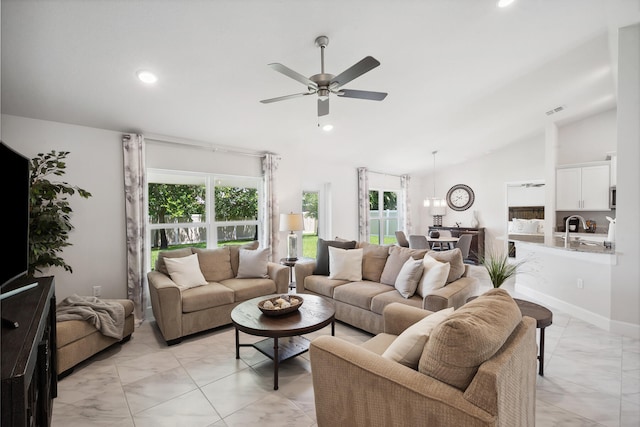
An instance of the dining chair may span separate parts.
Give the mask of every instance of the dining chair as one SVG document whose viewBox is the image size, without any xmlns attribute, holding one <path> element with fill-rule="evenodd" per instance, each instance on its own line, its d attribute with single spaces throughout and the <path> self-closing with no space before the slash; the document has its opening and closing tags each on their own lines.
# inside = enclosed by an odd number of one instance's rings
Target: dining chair
<svg viewBox="0 0 640 427">
<path fill-rule="evenodd" d="M 472 237 L 472 235 L 468 234 L 462 234 L 457 242 L 456 241 L 455 247 L 460 249 L 462 253 L 463 260 L 467 259 L 469 255 L 470 248 Z"/>
<path fill-rule="evenodd" d="M 430 248 L 429 244 L 425 235 L 410 235 L 409 238 L 409 247 L 413 249 L 428 249 Z"/>
<path fill-rule="evenodd" d="M 395 233 L 397 242 L 399 246 L 404 247 L 410 247 L 409 241 L 408 241 L 404 232 L 402 231 L 396 231 Z"/>
</svg>

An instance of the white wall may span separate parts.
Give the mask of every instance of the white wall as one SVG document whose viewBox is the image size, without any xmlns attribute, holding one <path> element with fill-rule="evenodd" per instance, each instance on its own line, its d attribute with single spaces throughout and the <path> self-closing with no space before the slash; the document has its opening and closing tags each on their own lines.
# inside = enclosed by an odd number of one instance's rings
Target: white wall
<svg viewBox="0 0 640 427">
<path fill-rule="evenodd" d="M 123 158 L 120 132 L 110 131 L 6 115 L 2 115 L 2 138 L 4 142 L 24 155 L 31 158 L 41 152 L 68 151 L 66 174 L 59 178 L 93 193 L 91 198 L 84 199 L 76 195 L 68 199 L 73 210 L 72 223 L 75 228 L 70 234 L 69 242 L 73 245 L 64 250 L 62 256 L 73 269 L 72 274 L 58 268 L 52 269 L 48 274 L 55 276 L 57 298 L 60 300 L 72 294 L 91 295 L 93 286 L 102 286 L 102 296 L 106 298 L 126 298 L 126 270 L 123 180 Z"/>
<path fill-rule="evenodd" d="M 598 161 L 602 161 L 606 160 L 606 152 L 616 151 L 617 141 L 616 118 L 616 110 L 615 108 L 608 111 L 590 116 L 584 119 L 565 124 L 560 123 L 558 126 L 558 138 L 559 144 L 557 152 L 557 164 L 559 165 Z"/>
</svg>

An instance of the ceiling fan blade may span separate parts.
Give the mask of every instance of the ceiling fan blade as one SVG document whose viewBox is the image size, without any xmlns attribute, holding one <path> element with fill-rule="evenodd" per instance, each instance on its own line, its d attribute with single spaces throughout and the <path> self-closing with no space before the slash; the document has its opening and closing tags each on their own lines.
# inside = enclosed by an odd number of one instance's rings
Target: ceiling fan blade
<svg viewBox="0 0 640 427">
<path fill-rule="evenodd" d="M 266 104 L 281 101 L 290 99 L 304 96 L 314 94 L 314 92 L 308 92 L 306 93 L 301 93 L 289 95 L 273 98 L 263 100 L 259 101 L 264 104 Z"/>
<path fill-rule="evenodd" d="M 318 117 L 324 116 L 329 114 L 329 99 L 321 100 L 323 99 L 318 98 Z"/>
<path fill-rule="evenodd" d="M 312 88 L 317 89 L 317 84 L 311 80 L 295 71 L 279 63 L 272 63 L 268 64 L 271 68 L 289 77 L 302 83 L 308 87 Z"/>
<path fill-rule="evenodd" d="M 342 89 L 334 93 L 339 96 L 347 98 L 353 98 L 370 100 L 381 101 L 385 99 L 388 93 L 368 91 L 354 90 Z"/>
<path fill-rule="evenodd" d="M 363 59 L 338 75 L 331 79 L 331 84 L 337 83 L 340 87 L 344 85 L 365 73 L 380 65 L 380 62 L 370 56 L 368 56 Z"/>
</svg>

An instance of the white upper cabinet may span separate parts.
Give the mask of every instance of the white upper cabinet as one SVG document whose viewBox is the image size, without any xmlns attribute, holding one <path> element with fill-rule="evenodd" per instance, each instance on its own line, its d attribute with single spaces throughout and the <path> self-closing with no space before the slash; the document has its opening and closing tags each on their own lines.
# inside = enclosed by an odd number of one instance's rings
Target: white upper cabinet
<svg viewBox="0 0 640 427">
<path fill-rule="evenodd" d="M 609 211 L 610 167 L 608 162 L 600 162 L 592 164 L 580 166 L 562 167 L 557 168 L 556 173 L 556 210 L 565 211 Z"/>
</svg>

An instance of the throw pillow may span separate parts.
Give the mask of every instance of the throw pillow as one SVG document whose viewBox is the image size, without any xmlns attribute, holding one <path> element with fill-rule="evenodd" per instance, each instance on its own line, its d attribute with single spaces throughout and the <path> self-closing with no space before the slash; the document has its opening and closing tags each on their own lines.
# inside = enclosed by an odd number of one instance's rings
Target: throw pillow
<svg viewBox="0 0 640 427">
<path fill-rule="evenodd" d="M 260 250 L 239 249 L 239 264 L 237 278 L 268 278 L 268 260 L 270 252 L 270 248 L 265 248 Z"/>
<path fill-rule="evenodd" d="M 450 268 L 448 277 L 446 283 L 450 283 L 462 277 L 465 272 L 465 266 L 464 264 L 461 250 L 458 248 L 453 249 L 445 251 L 429 251 L 428 254 L 429 255 L 438 261 L 442 262 L 446 262 L 450 264 Z"/>
<path fill-rule="evenodd" d="M 434 290 L 445 286 L 449 273 L 451 264 L 447 263 L 441 263 L 429 255 L 425 255 L 423 262 L 424 271 L 415 292 L 423 298 Z"/>
<path fill-rule="evenodd" d="M 421 356 L 418 367 L 420 372 L 446 383 L 463 391 L 468 387 L 481 364 L 493 357 L 501 348 L 521 321 L 523 317 L 518 306 L 506 290 L 497 288 L 491 290 L 461 307 L 433 330 Z"/>
<path fill-rule="evenodd" d="M 423 260 L 416 260 L 412 258 L 409 258 L 402 267 L 396 279 L 395 287 L 404 298 L 410 298 L 415 292 L 423 272 Z"/>
<path fill-rule="evenodd" d="M 413 369 L 417 369 L 421 354 L 432 330 L 454 312 L 454 308 L 450 307 L 439 311 L 428 316 L 414 324 L 402 332 L 391 344 L 382 355 L 382 357 L 398 362 Z"/>
<path fill-rule="evenodd" d="M 184 257 L 188 256 L 192 254 L 192 249 L 188 247 L 179 249 L 171 250 L 160 251 L 157 258 L 156 263 L 155 270 L 163 273 L 168 276 L 169 274 L 164 261 L 167 258 L 175 258 Z"/>
<path fill-rule="evenodd" d="M 200 269 L 197 253 L 185 257 L 173 258 L 165 258 L 164 261 L 169 274 L 173 282 L 182 290 L 183 290 L 208 284 Z"/>
<path fill-rule="evenodd" d="M 384 245 L 370 244 L 366 242 L 358 242 L 358 247 L 363 249 L 362 279 L 376 282 L 380 282 L 380 278 L 389 255 L 389 245 Z"/>
<path fill-rule="evenodd" d="M 224 247 L 212 249 L 191 248 L 198 256 L 199 265 L 203 275 L 208 282 L 218 282 L 222 280 L 233 278 L 234 276 L 231 265 L 229 247 Z"/>
<path fill-rule="evenodd" d="M 362 281 L 362 265 L 363 249 L 351 249 L 349 250 L 328 246 L 329 256 L 329 279 L 336 279 L 352 281 Z"/>
<path fill-rule="evenodd" d="M 329 276 L 329 254 L 328 247 L 335 247 L 345 249 L 354 249 L 356 246 L 356 241 L 341 242 L 337 241 L 329 241 L 318 238 L 317 245 L 317 250 L 316 265 L 313 274 L 316 275 L 320 275 Z"/>
<path fill-rule="evenodd" d="M 400 271 L 407 260 L 412 257 L 415 259 L 422 259 L 427 251 L 428 250 L 419 250 L 401 247 L 395 245 L 390 247 L 389 254 L 380 278 L 380 283 L 386 284 L 391 286 L 395 286 L 395 282 Z"/>
<path fill-rule="evenodd" d="M 239 260 L 239 253 L 240 249 L 256 250 L 259 246 L 259 241 L 254 241 L 241 245 L 226 245 L 230 251 L 230 256 L 231 266 L 234 278 L 238 272 Z"/>
</svg>

